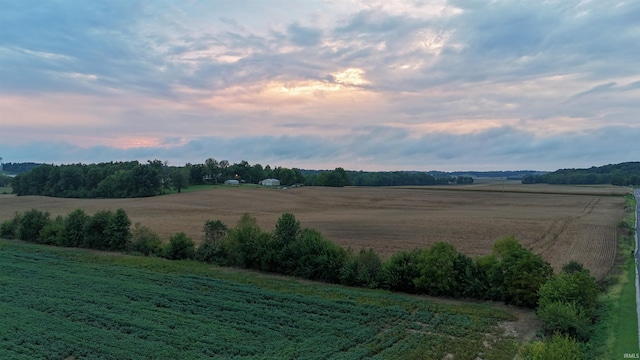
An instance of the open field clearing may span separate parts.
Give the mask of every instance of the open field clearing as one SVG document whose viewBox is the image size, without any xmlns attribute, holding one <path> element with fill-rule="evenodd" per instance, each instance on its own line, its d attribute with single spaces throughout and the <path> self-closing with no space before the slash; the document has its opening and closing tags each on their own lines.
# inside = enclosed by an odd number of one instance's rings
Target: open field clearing
<svg viewBox="0 0 640 360">
<path fill-rule="evenodd" d="M 213 267 L 202 263 L 116 255 L 97 254 L 89 250 L 53 248 L 0 239 L 0 352 L 2 358 L 21 359 L 173 359 L 228 358 L 383 359 L 444 358 L 467 359 L 512 359 L 523 327 L 529 335 L 532 312 L 524 315 L 522 310 L 467 303 L 438 304 L 421 297 L 297 281 L 283 277 L 277 278 L 239 270 Z"/>
<path fill-rule="evenodd" d="M 133 199 L 66 199 L 35 196 L 16 197 L 12 195 L 0 195 L 0 220 L 7 220 L 16 211 L 24 211 L 34 208 L 48 211 L 54 216 L 67 214 L 78 207 L 92 214 L 98 210 L 124 208 L 132 221 L 149 227 L 166 239 L 173 233 L 184 231 L 196 241 L 200 241 L 202 226 L 206 220 L 220 220 L 233 226 L 244 212 L 253 215 L 265 230 L 273 229 L 278 217 L 285 212 L 292 212 L 304 226 L 314 228 L 336 243 L 356 249 L 372 247 L 385 257 L 399 250 L 425 247 L 437 241 L 453 243 L 461 251 L 472 256 L 490 253 L 494 241 L 502 237 L 514 234 L 524 246 L 538 252 L 557 269 L 570 260 L 581 261 L 600 280 L 609 270 L 615 257 L 617 223 L 624 218 L 624 193 L 630 192 L 629 188 L 606 186 L 578 186 L 524 185 L 505 182 L 452 187 L 384 188 L 353 187 L 341 188 L 311 187 L 283 190 L 253 187 L 221 188 L 149 198 Z"/>
</svg>

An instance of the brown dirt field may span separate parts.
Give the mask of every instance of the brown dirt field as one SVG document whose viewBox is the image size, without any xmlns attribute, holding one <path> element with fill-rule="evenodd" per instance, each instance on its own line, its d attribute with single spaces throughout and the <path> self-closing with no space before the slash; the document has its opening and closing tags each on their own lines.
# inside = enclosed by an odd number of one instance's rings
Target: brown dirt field
<svg viewBox="0 0 640 360">
<path fill-rule="evenodd" d="M 304 226 L 317 229 L 334 242 L 355 249 L 372 247 L 384 257 L 403 249 L 424 248 L 437 241 L 445 241 L 453 244 L 461 251 L 471 256 L 488 254 L 495 240 L 513 234 L 525 246 L 539 253 L 557 269 L 570 260 L 581 261 L 600 280 L 606 275 L 614 261 L 616 244 L 616 225 L 624 216 L 624 200 L 622 196 L 628 189 L 617 187 L 606 187 L 523 185 L 505 182 L 453 187 L 374 188 L 364 187 L 330 188 L 312 187 L 283 190 L 249 187 L 221 188 L 149 198 L 133 199 L 66 199 L 35 196 L 16 197 L 12 195 L 0 195 L 0 222 L 10 218 L 17 211 L 23 212 L 32 208 L 48 211 L 52 216 L 65 215 L 78 208 L 92 214 L 99 210 L 123 208 L 132 220 L 150 228 L 166 239 L 173 233 L 183 231 L 197 241 L 201 239 L 201 230 L 205 220 L 220 220 L 233 227 L 244 212 L 256 217 L 263 230 L 272 230 L 279 216 L 285 212 L 292 212 Z"/>
</svg>

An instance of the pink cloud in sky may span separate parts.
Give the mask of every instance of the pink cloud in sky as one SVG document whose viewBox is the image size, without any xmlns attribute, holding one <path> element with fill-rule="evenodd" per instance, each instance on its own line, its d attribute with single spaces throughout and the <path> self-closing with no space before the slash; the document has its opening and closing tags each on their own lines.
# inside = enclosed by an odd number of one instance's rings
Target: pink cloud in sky
<svg viewBox="0 0 640 360">
<path fill-rule="evenodd" d="M 488 167 L 546 169 L 615 163 L 640 158 L 640 149 L 627 143 L 640 135 L 639 121 L 640 71 L 636 65 L 640 54 L 640 3 L 619 1 L 611 3 L 570 0 L 561 2 L 381 1 L 350 1 L 184 2 L 143 0 L 138 2 L 82 1 L 26 3 L 17 1 L 1 4 L 3 27 L 12 31 L 0 33 L 0 155 L 7 161 L 84 162 L 160 158 L 176 163 L 198 163 L 209 157 L 310 168 L 340 166 L 356 169 L 484 169 Z"/>
</svg>

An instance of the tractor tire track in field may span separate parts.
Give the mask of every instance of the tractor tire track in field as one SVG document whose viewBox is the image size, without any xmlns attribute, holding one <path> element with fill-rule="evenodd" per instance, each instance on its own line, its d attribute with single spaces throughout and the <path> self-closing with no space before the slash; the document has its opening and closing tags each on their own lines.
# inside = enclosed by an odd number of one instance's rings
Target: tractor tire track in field
<svg viewBox="0 0 640 360">
<path fill-rule="evenodd" d="M 564 233 L 572 222 L 592 213 L 596 205 L 600 202 L 600 198 L 593 197 L 578 214 L 568 216 L 555 221 L 554 222 L 540 239 L 532 244 L 539 254 L 543 254 L 547 252 L 556 245 L 560 235 Z"/>
<path fill-rule="evenodd" d="M 579 213 L 565 217 L 553 223 L 538 242 L 534 243 L 534 250 L 552 264 L 556 270 L 570 261 L 578 261 L 591 271 L 591 275 L 599 280 L 604 278 L 608 273 L 613 265 L 617 246 L 617 230 L 615 226 L 595 223 L 589 220 L 595 216 L 594 210 L 601 200 L 600 198 L 592 198 Z"/>
</svg>

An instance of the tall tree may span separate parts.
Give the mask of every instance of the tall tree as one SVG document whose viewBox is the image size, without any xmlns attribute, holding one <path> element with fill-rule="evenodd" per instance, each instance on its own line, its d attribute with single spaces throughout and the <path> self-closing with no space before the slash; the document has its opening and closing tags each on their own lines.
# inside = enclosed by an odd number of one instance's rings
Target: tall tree
<svg viewBox="0 0 640 360">
<path fill-rule="evenodd" d="M 105 231 L 105 236 L 107 237 L 108 247 L 111 250 L 125 251 L 131 242 L 131 232 L 130 230 L 131 222 L 125 211 L 120 207 L 111 217 Z"/>
<path fill-rule="evenodd" d="M 215 183 L 217 183 L 217 177 L 219 170 L 219 162 L 214 158 L 209 158 L 205 160 L 206 176 L 208 176 L 206 177 Z"/>
</svg>

